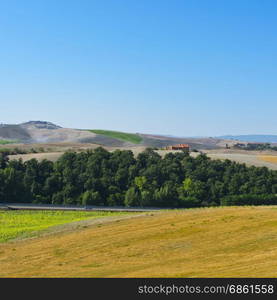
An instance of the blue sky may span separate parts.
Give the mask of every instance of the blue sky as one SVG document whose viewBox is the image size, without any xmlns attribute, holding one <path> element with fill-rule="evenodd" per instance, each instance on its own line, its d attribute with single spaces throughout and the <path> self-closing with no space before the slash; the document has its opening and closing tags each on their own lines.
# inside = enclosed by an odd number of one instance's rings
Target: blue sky
<svg viewBox="0 0 277 300">
<path fill-rule="evenodd" d="M 62 0 L 32 1 L 0 1 L 0 89 L 1 123 L 18 123 L 31 120 L 47 120 L 70 128 L 96 128 L 149 133 L 169 134 L 183 136 L 213 136 L 225 134 L 277 134 L 277 1 L 231 0 L 162 0 L 66 1 Z"/>
</svg>

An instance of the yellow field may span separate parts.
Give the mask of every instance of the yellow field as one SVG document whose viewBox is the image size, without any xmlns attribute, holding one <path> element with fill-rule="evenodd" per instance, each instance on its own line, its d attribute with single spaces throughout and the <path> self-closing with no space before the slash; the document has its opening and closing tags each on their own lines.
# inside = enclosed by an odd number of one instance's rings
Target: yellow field
<svg viewBox="0 0 277 300">
<path fill-rule="evenodd" d="M 277 156 L 269 155 L 265 155 L 263 156 L 259 156 L 259 160 L 260 158 L 261 160 L 273 163 L 277 163 Z"/>
<path fill-rule="evenodd" d="M 0 244 L 0 277 L 277 277 L 277 207 L 238 207 L 193 209 L 177 211 L 167 211 L 108 222 L 101 225 L 92 225 L 85 228 L 81 226 L 69 231 L 62 232 L 25 240 Z"/>
</svg>

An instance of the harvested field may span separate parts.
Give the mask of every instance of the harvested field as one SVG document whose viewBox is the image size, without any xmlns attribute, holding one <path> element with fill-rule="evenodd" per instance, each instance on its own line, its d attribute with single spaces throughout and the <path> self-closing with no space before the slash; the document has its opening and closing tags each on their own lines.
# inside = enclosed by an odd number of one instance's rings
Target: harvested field
<svg viewBox="0 0 277 300">
<path fill-rule="evenodd" d="M 264 161 L 272 163 L 277 164 L 277 154 L 276 156 L 264 155 L 263 156 L 259 156 L 258 158 Z"/>
<path fill-rule="evenodd" d="M 25 240 L 11 242 L 0 244 L 0 277 L 277 277 L 277 208 L 271 206 L 261 207 L 230 207 L 193 209 L 159 212 L 117 221 L 93 225 L 76 229 Z"/>
<path fill-rule="evenodd" d="M 236 152 L 228 153 L 221 152 L 217 151 L 219 152 L 207 152 L 207 156 L 211 158 L 212 159 L 218 159 L 223 160 L 227 159 L 238 162 L 239 163 L 244 163 L 248 166 L 264 167 L 268 167 L 270 169 L 277 170 L 277 165 L 276 163 L 260 159 L 260 155 L 255 154 L 241 153 L 234 153 Z M 191 153 L 192 156 L 196 157 L 200 153 Z"/>
<path fill-rule="evenodd" d="M 234 154 L 236 153 L 228 154 L 213 154 L 211 153 L 207 155 L 213 159 L 228 159 L 233 160 L 239 163 L 244 163 L 249 166 L 253 165 L 259 167 L 267 167 L 271 169 L 277 170 L 277 165 L 271 162 L 259 160 L 259 156 L 255 155 L 245 154 Z"/>
</svg>

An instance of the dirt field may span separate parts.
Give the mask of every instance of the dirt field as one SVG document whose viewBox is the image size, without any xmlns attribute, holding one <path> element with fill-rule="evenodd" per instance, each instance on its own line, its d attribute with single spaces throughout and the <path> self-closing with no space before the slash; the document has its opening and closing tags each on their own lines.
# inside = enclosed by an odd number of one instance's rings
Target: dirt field
<svg viewBox="0 0 277 300">
<path fill-rule="evenodd" d="M 151 213 L 143 216 L 95 224 L 86 224 L 86 226 L 76 226 L 67 231 L 49 233 L 45 236 L 0 244 L 0 277 L 273 277 L 277 277 L 277 211 L 276 207 L 229 207 L 192 209 Z"/>
</svg>

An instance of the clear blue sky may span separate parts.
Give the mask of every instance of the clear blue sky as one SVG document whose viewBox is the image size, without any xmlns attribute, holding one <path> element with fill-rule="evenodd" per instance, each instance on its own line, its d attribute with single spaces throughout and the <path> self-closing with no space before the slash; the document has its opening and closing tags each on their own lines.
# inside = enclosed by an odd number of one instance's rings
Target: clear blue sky
<svg viewBox="0 0 277 300">
<path fill-rule="evenodd" d="M 185 136 L 212 136 L 226 134 L 277 134 L 277 1 L 263 0 L 160 0 L 68 1 L 56 0 L 16 1 L 0 1 L 0 85 L 1 123 L 18 123 L 31 120 L 48 120 L 66 127 L 111 129 L 133 132 L 158 133 Z"/>
</svg>

